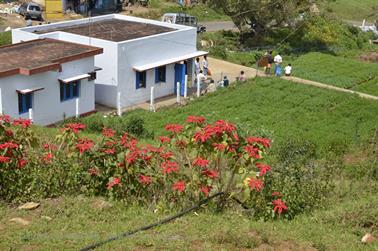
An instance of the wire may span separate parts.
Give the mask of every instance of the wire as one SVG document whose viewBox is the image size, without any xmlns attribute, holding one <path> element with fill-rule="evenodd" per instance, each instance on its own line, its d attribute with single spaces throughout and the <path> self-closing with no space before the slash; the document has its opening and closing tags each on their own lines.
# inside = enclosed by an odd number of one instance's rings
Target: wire
<svg viewBox="0 0 378 251">
<path fill-rule="evenodd" d="M 223 192 L 219 192 L 199 202 L 198 204 L 191 207 L 173 216 L 168 217 L 162 220 L 152 224 L 133 230 L 125 232 L 121 234 L 96 243 L 85 247 L 79 250 L 82 251 L 87 251 L 92 250 L 111 242 L 117 240 L 133 235 L 139 232 L 148 230 L 150 229 L 170 222 L 187 214 L 192 211 L 201 207 L 201 206 L 206 204 L 213 199 L 224 194 Z"/>
</svg>

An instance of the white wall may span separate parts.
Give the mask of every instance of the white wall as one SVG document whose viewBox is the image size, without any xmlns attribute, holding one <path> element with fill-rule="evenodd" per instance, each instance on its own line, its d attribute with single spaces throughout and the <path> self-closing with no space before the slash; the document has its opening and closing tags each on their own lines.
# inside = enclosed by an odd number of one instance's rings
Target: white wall
<svg viewBox="0 0 378 251">
<path fill-rule="evenodd" d="M 15 118 L 29 118 L 29 113 L 19 114 L 18 97 L 16 90 L 39 88 L 45 88 L 34 93 L 32 106 L 33 108 L 33 119 L 35 124 L 48 125 L 62 120 L 69 117 L 75 116 L 76 112 L 76 104 L 74 99 L 60 102 L 60 86 L 57 78 L 70 77 L 92 71 L 94 59 L 92 57 L 62 64 L 62 72 L 46 72 L 30 76 L 18 75 L 0 78 L 0 84 L 2 99 L 3 113 Z M 81 80 L 80 88 L 79 107 L 79 114 L 95 111 L 94 98 L 94 81 Z"/>
</svg>

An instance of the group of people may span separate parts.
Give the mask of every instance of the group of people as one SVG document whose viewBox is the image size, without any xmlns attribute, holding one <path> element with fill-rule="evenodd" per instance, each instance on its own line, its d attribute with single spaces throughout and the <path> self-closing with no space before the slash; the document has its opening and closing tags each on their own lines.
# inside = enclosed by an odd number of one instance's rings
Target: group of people
<svg viewBox="0 0 378 251">
<path fill-rule="evenodd" d="M 212 75 L 210 74 L 209 73 L 209 65 L 207 57 L 207 55 L 204 55 L 202 62 L 202 69 L 201 67 L 200 58 L 198 57 L 196 58 L 195 63 L 195 73 L 196 75 L 201 74 L 205 75 L 203 76 Z"/>
<path fill-rule="evenodd" d="M 266 57 L 267 64 L 265 67 L 265 72 L 268 76 L 269 75 L 272 67 L 273 62 L 275 65 L 274 71 L 274 75 L 279 76 L 283 75 L 282 74 L 282 64 L 283 60 L 281 55 L 279 53 L 274 57 L 273 57 L 272 53 L 274 52 L 270 51 L 265 54 L 265 59 Z M 290 63 L 284 68 L 285 76 L 291 76 L 292 68 L 291 64 Z"/>
</svg>

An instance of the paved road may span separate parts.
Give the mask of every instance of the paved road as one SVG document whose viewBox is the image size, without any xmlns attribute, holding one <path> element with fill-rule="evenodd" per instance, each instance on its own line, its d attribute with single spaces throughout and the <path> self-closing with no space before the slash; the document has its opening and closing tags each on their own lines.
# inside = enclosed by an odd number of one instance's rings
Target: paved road
<svg viewBox="0 0 378 251">
<path fill-rule="evenodd" d="M 232 21 L 216 21 L 212 22 L 200 22 L 200 24 L 206 27 L 208 32 L 212 32 L 222 30 L 237 30 L 237 28 Z"/>
</svg>

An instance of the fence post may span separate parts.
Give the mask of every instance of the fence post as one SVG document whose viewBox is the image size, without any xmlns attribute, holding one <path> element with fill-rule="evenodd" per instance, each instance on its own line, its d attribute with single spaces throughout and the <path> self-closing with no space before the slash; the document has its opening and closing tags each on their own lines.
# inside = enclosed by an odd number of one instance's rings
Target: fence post
<svg viewBox="0 0 378 251">
<path fill-rule="evenodd" d="M 201 85 L 200 81 L 200 77 L 198 75 L 197 77 L 197 97 L 200 97 L 200 85 Z"/>
<path fill-rule="evenodd" d="M 2 92 L 0 87 L 0 115 L 3 115 L 2 98 Z"/>
<path fill-rule="evenodd" d="M 122 116 L 121 105 L 121 92 L 118 92 L 117 95 L 117 114 L 120 118 Z"/>
<path fill-rule="evenodd" d="M 33 122 L 33 111 L 31 107 L 29 110 L 29 120 Z"/>
<path fill-rule="evenodd" d="M 155 112 L 156 110 L 155 111 L 154 96 L 154 88 L 152 85 L 151 89 L 150 98 L 150 111 Z"/>
<path fill-rule="evenodd" d="M 188 75 L 185 75 L 184 90 L 184 98 L 187 98 L 187 94 L 188 82 Z"/>
<path fill-rule="evenodd" d="M 76 104 L 76 110 L 75 114 L 76 118 L 79 118 L 79 98 L 76 98 L 75 102 Z"/>
<path fill-rule="evenodd" d="M 177 82 L 176 89 L 176 103 L 180 103 L 180 82 Z"/>
</svg>

